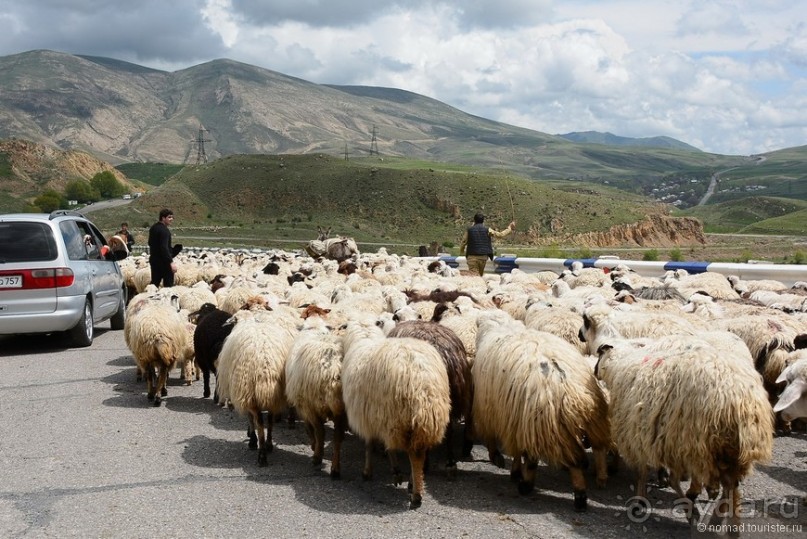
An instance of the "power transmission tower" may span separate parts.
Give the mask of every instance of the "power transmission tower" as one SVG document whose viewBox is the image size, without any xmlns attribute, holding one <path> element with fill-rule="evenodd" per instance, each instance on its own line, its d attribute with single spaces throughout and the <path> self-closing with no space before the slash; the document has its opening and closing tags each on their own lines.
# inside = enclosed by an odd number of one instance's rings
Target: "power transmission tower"
<svg viewBox="0 0 807 539">
<path fill-rule="evenodd" d="M 369 153 L 371 155 L 376 154 L 374 155 L 379 155 L 378 147 L 377 144 L 376 127 L 374 124 L 372 130 L 372 135 Z"/>
<path fill-rule="evenodd" d="M 211 139 L 204 139 L 204 132 L 208 131 L 201 126 L 200 126 L 197 137 L 192 142 L 196 144 L 197 152 L 196 165 L 202 164 L 206 164 L 208 160 L 205 150 L 204 143 L 207 142 L 211 142 Z"/>
</svg>

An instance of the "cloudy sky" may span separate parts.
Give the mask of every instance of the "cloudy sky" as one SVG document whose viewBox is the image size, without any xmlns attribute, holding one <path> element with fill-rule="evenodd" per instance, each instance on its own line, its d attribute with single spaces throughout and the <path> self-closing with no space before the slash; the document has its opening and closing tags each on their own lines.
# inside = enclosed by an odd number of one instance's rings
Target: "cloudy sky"
<svg viewBox="0 0 807 539">
<path fill-rule="evenodd" d="M 807 144 L 807 10 L 800 0 L 172 0 L 0 0 L 0 56 L 39 49 L 110 57 L 171 71 L 219 58 L 229 58 L 314 82 L 395 87 L 426 95 L 476 115 L 553 134 L 593 130 L 633 137 L 668 135 L 713 153 L 750 154 Z"/>
</svg>

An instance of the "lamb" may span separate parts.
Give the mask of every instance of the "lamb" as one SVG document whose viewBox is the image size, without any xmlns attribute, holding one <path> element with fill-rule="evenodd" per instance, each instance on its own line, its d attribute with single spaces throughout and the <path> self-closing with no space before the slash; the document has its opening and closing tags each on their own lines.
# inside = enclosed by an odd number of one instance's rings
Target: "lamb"
<svg viewBox="0 0 807 539">
<path fill-rule="evenodd" d="M 646 496 L 647 469 L 664 467 L 669 470 L 672 488 L 683 498 L 679 480 L 688 475 L 692 481 L 685 496 L 694 502 L 704 485 L 722 487 L 721 510 L 735 519 L 739 518 L 739 483 L 752 469 L 754 462 L 770 460 L 773 443 L 773 414 L 759 374 L 748 361 L 738 360 L 718 344 L 689 335 L 672 335 L 648 340 L 640 344 L 615 338 L 606 338 L 598 342 L 597 376 L 606 383 L 610 396 L 610 416 L 613 439 L 624 461 L 637 470 L 637 496 Z"/>
<path fill-rule="evenodd" d="M 406 451 L 411 467 L 409 509 L 421 507 L 424 490 L 424 463 L 427 451 L 442 440 L 450 418 L 451 401 L 447 371 L 440 355 L 433 346 L 422 340 L 411 338 L 387 339 L 373 319 L 349 321 L 343 338 L 344 352 L 342 375 L 343 399 L 351 430 L 366 441 L 367 447 L 364 476 L 369 477 L 371 470 L 369 446 L 373 440 L 380 440 L 389 452 L 400 450 Z"/>
<path fill-rule="evenodd" d="M 451 420 L 459 422 L 463 417 L 465 420 L 464 440 L 461 454 L 464 459 L 470 456 L 473 443 L 471 434 L 473 389 L 470 364 L 463 343 L 452 330 L 433 321 L 411 320 L 398 323 L 387 334 L 388 338 L 409 337 L 423 340 L 433 345 L 442 357 L 448 376 L 450 388 Z M 446 466 L 449 477 L 454 477 L 457 469 L 457 463 L 454 455 L 452 423 L 448 424 L 445 440 L 447 449 Z"/>
<path fill-rule="evenodd" d="M 773 408 L 774 412 L 780 414 L 785 421 L 792 421 L 798 418 L 807 418 L 807 356 L 790 365 L 781 373 L 776 382 L 780 384 L 787 384 L 783 392 L 782 392 Z"/>
<path fill-rule="evenodd" d="M 341 445 L 346 431 L 347 421 L 342 393 L 341 375 L 343 351 L 341 337 L 331 333 L 320 316 L 312 316 L 307 318 L 303 328 L 296 338 L 285 366 L 286 386 L 286 394 L 289 405 L 294 406 L 298 414 L 305 422 L 312 440 L 313 462 L 315 466 L 321 465 L 324 451 L 324 422 L 329 419 L 333 421 L 334 429 L 333 456 L 330 475 L 334 479 L 341 478 Z"/>
<path fill-rule="evenodd" d="M 574 347 L 555 335 L 527 328 L 500 312 L 492 311 L 478 315 L 477 355 L 472 370 L 474 385 L 474 433 L 487 445 L 491 461 L 502 463 L 495 443 L 500 443 L 503 452 L 513 457 L 512 477 L 519 481 L 519 493 L 526 494 L 534 489 L 535 474 L 539 458 L 551 465 L 567 467 L 570 471 L 574 493 L 574 507 L 576 511 L 585 511 L 587 507 L 586 482 L 582 471 L 587 461 L 583 439 L 589 440 L 594 453 L 598 485 L 604 487 L 607 480 L 606 453 L 611 445 L 609 431 L 608 408 L 605 396 L 586 361 Z M 523 454 L 526 459 L 526 466 L 522 472 L 521 460 Z"/>
<path fill-rule="evenodd" d="M 285 363 L 297 332 L 296 324 L 285 315 L 267 311 L 260 312 L 240 311 L 235 317 L 235 326 L 224 342 L 219 358 L 217 389 L 220 400 L 228 399 L 235 410 L 248 416 L 251 431 L 255 433 L 255 438 L 250 438 L 250 449 L 258 448 L 258 466 L 267 466 L 267 454 L 272 451 L 272 424 L 274 416 L 286 409 L 285 384 Z M 269 411 L 268 424 L 264 425 L 262 411 Z"/>
</svg>

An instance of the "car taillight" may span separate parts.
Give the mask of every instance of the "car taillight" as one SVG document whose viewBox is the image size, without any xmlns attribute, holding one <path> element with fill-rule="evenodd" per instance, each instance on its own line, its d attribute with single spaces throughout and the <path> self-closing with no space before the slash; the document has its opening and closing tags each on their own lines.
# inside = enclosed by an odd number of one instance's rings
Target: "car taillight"
<svg viewBox="0 0 807 539">
<path fill-rule="evenodd" d="M 59 268 L 49 268 L 2 272 L 7 275 L 16 274 L 22 275 L 22 284 L 21 289 L 38 289 L 68 287 L 72 285 L 75 279 L 73 271 L 70 268 L 63 267 Z"/>
</svg>

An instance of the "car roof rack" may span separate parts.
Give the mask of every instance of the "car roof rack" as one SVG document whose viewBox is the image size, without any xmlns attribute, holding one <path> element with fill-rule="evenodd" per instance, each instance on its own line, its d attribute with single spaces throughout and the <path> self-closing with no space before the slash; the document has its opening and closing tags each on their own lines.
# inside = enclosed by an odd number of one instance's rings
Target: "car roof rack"
<svg viewBox="0 0 807 539">
<path fill-rule="evenodd" d="M 70 210 L 65 210 L 59 209 L 61 210 L 55 210 L 51 212 L 49 216 L 49 220 L 52 220 L 57 217 L 66 216 L 70 216 L 85 217 L 84 215 L 76 211 Z"/>
</svg>

